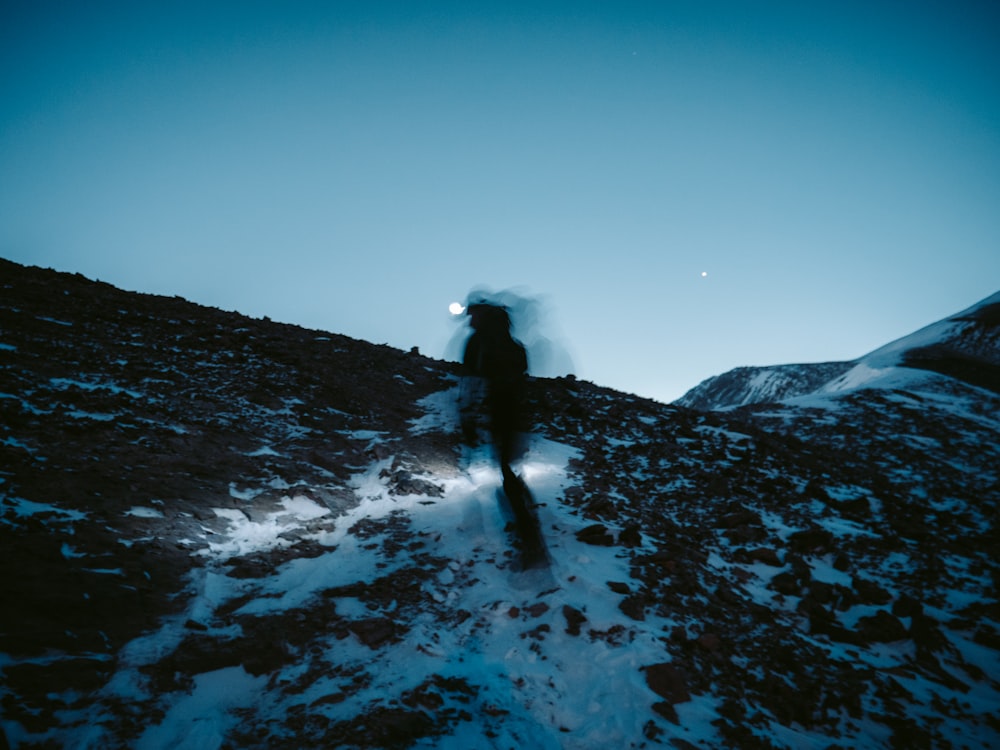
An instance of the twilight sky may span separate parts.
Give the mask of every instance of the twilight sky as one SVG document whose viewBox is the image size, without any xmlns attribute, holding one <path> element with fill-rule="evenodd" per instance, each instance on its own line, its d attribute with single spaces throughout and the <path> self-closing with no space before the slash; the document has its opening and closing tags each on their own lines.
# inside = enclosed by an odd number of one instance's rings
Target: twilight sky
<svg viewBox="0 0 1000 750">
<path fill-rule="evenodd" d="M 548 333 L 570 352 L 578 377 L 669 402 L 705 378 L 737 366 L 852 359 L 1000 290 L 1000 5 L 987 1 L 599 2 L 90 2 L 0 0 L 0 257 L 82 274 L 128 289 L 182 296 L 197 302 L 450 358 L 457 324 L 446 308 L 475 287 L 517 288 L 544 301 Z"/>
</svg>

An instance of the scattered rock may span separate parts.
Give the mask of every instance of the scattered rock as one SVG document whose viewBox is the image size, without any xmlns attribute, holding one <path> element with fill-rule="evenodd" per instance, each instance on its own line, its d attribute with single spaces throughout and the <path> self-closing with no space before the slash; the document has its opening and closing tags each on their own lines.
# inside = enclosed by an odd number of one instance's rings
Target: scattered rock
<svg viewBox="0 0 1000 750">
<path fill-rule="evenodd" d="M 432 497 L 443 497 L 445 487 L 415 476 L 408 470 L 398 470 L 391 475 L 390 486 L 390 494 L 397 495 L 422 495 Z"/>
<path fill-rule="evenodd" d="M 0 714 L 22 734 L 17 745 L 57 745 L 78 730 L 72 717 L 99 716 L 109 746 L 128 746 L 204 673 L 233 666 L 264 677 L 260 696 L 238 712 L 239 724 L 221 741 L 228 747 L 429 747 L 461 721 L 489 733 L 505 722 L 506 710 L 476 699 L 476 685 L 417 671 L 404 685 L 385 684 L 397 654 L 387 646 L 420 627 L 414 669 L 468 670 L 460 643 L 505 633 L 534 659 L 531 678 L 514 677 L 515 700 L 542 705 L 561 676 L 548 650 L 559 624 L 537 594 L 484 590 L 504 552 L 475 542 L 460 566 L 441 541 L 454 527 L 414 529 L 420 502 L 433 503 L 456 465 L 457 434 L 411 431 L 428 395 L 452 387 L 457 367 L 351 339 L 199 308 L 181 300 L 137 295 L 1 261 L 0 442 L 6 452 L 0 545 L 4 550 L 3 699 Z M 597 556 L 627 567 L 629 578 L 605 588 L 581 566 L 564 590 L 581 608 L 560 604 L 567 629 L 581 652 L 619 657 L 587 668 L 614 669 L 655 647 L 680 673 L 678 689 L 652 666 L 645 675 L 658 700 L 624 744 L 696 745 L 662 731 L 686 693 L 704 695 L 718 708 L 718 721 L 697 741 L 706 746 L 767 747 L 782 728 L 801 727 L 825 745 L 862 746 L 869 728 L 896 747 L 932 747 L 958 735 L 973 746 L 995 746 L 1000 722 L 976 711 L 997 692 L 993 674 L 962 659 L 969 634 L 987 658 L 1000 648 L 995 590 L 1000 580 L 983 551 L 995 548 L 995 464 L 996 397 L 943 371 L 934 383 L 959 409 L 896 387 L 831 394 L 836 410 L 779 403 L 718 412 L 658 404 L 567 378 L 532 380 L 528 394 L 539 436 L 577 449 L 562 502 L 548 496 L 554 557 L 573 539 L 564 511 L 595 521 L 577 539 L 612 549 Z M 265 580 L 331 551 L 316 541 L 336 526 L 373 561 L 372 569 L 289 609 Z M 161 631 L 165 621 L 185 623 L 163 658 L 140 669 L 153 697 L 123 707 L 109 684 L 126 644 Z M 399 514 L 339 517 L 367 499 L 355 481 L 375 460 L 387 469 L 376 492 L 395 494 Z M 239 555 L 231 535 L 247 520 L 280 525 L 272 549 Z M 309 520 L 287 509 L 282 497 L 307 497 L 330 514 Z M 867 575 L 849 587 L 812 578 L 830 561 L 836 570 Z M 840 615 L 859 603 L 888 608 L 849 630 Z M 224 602 L 191 587 L 206 573 L 226 577 Z M 976 324 L 977 356 L 994 348 L 996 332 Z M 800 601 L 773 599 L 756 584 L 775 572 L 772 588 Z M 909 636 L 914 648 L 884 649 L 869 645 Z M 21 514 L 16 499 L 60 509 Z M 961 671 L 980 683 L 965 701 Z M 803 529 L 779 547 L 778 528 Z M 549 728 L 567 733 L 572 723 L 562 716 Z M 479 604 L 500 599 L 489 618 Z M 909 564 L 889 564 L 892 555 L 910 556 Z M 840 374 L 825 370 L 816 387 Z M 840 533 L 849 517 L 857 533 Z"/>
<path fill-rule="evenodd" d="M 801 591 L 798 579 L 792 572 L 783 572 L 774 576 L 770 582 L 769 587 L 780 594 L 789 596 L 798 595 Z"/>
<path fill-rule="evenodd" d="M 351 632 L 355 634 L 363 644 L 374 650 L 398 639 L 396 622 L 383 616 L 351 621 L 348 625 Z"/>
<path fill-rule="evenodd" d="M 641 530 L 638 524 L 627 524 L 623 529 L 619 536 L 619 543 L 628 548 L 634 548 L 643 545 Z"/>
<path fill-rule="evenodd" d="M 860 618 L 857 625 L 857 631 L 864 640 L 870 642 L 891 642 L 905 639 L 908 635 L 906 628 L 898 618 L 884 610 L 880 610 L 873 615 Z"/>
<path fill-rule="evenodd" d="M 614 546 L 614 538 L 609 532 L 606 526 L 602 524 L 593 524 L 577 532 L 576 537 L 579 541 L 590 545 L 599 546 Z"/>
<path fill-rule="evenodd" d="M 549 606 L 544 602 L 538 602 L 525 608 L 525 611 L 530 617 L 535 618 L 539 617 L 549 610 Z"/>
<path fill-rule="evenodd" d="M 892 606 L 892 614 L 898 617 L 913 617 L 923 613 L 923 606 L 918 600 L 909 595 L 904 594 L 895 601 Z"/>
<path fill-rule="evenodd" d="M 658 714 L 669 721 L 674 724 L 679 725 L 680 721 L 676 710 L 670 702 L 665 701 L 652 704 L 652 709 Z"/>
<path fill-rule="evenodd" d="M 833 534 L 825 528 L 815 527 L 792 533 L 787 541 L 789 549 L 796 552 L 810 554 L 823 554 L 833 549 L 835 545 Z"/>
<path fill-rule="evenodd" d="M 569 605 L 563 605 L 563 614 L 567 622 L 566 633 L 570 635 L 577 636 L 581 635 L 581 625 L 587 621 L 586 616 L 579 610 Z"/>
<path fill-rule="evenodd" d="M 619 604 L 619 609 L 630 618 L 637 621 L 645 621 L 645 597 L 639 594 L 626 597 Z"/>
<path fill-rule="evenodd" d="M 853 587 L 858 596 L 860 601 L 865 604 L 883 605 L 892 600 L 892 596 L 888 591 L 878 584 L 867 579 L 859 578 L 853 579 Z"/>
<path fill-rule="evenodd" d="M 917 610 L 911 616 L 911 625 L 909 631 L 909 636 L 913 641 L 916 647 L 918 658 L 944 650 L 948 647 L 949 641 L 941 630 L 937 621 Z"/>
<path fill-rule="evenodd" d="M 690 700 L 690 695 L 685 674 L 683 670 L 672 663 L 669 662 L 651 665 L 645 668 L 645 675 L 647 684 L 653 692 L 665 700 L 661 708 L 653 707 L 660 713 L 670 720 L 676 722 L 676 712 L 672 709 L 675 704 L 686 702 Z"/>
<path fill-rule="evenodd" d="M 772 548 L 762 547 L 752 549 L 747 553 L 751 559 L 773 567 L 781 567 L 783 564 L 776 550 Z"/>
<path fill-rule="evenodd" d="M 835 509 L 845 517 L 856 520 L 863 520 L 871 517 L 871 505 L 869 499 L 865 496 L 861 496 L 854 499 L 841 501 L 832 505 Z"/>
<path fill-rule="evenodd" d="M 760 525 L 760 516 L 752 510 L 746 509 L 741 510 L 729 513 L 721 517 L 719 521 L 720 526 L 726 529 L 732 529 L 740 526 L 755 525 Z"/>
<path fill-rule="evenodd" d="M 709 652 L 715 652 L 721 647 L 722 642 L 719 636 L 713 633 L 706 633 L 699 636 L 697 643 L 700 648 Z"/>
</svg>

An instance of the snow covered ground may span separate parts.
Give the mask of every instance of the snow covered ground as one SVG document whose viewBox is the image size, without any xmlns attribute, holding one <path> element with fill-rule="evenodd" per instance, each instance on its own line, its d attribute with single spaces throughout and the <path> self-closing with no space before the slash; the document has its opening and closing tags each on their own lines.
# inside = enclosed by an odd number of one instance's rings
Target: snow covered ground
<svg viewBox="0 0 1000 750">
<path fill-rule="evenodd" d="M 1000 492 L 1000 395 L 950 374 L 869 362 L 860 370 L 832 362 L 798 381 L 796 365 L 756 384 L 782 402 L 717 412 L 666 406 L 566 378 L 531 383 L 532 439 L 521 470 L 535 499 L 551 565 L 521 571 L 489 450 L 461 448 L 455 416 L 458 380 L 445 363 L 334 336 L 199 308 L 179 300 L 134 296 L 71 277 L 31 271 L 8 285 L 0 313 L 12 322 L 0 347 L 0 534 L 3 598 L 0 607 L 0 728 L 12 748 L 490 748 L 723 747 L 774 748 L 1000 747 L 1000 620 L 995 523 Z M 968 351 L 988 351 L 992 337 L 981 315 L 946 326 L 949 336 L 970 337 Z"/>
<path fill-rule="evenodd" d="M 418 691 L 427 684 L 461 686 L 424 699 L 476 718 L 457 722 L 448 734 L 415 745 L 441 748 L 498 747 L 580 748 L 629 747 L 641 736 L 656 696 L 647 686 L 641 668 L 663 660 L 658 634 L 669 630 L 670 622 L 649 621 L 640 631 L 617 608 L 621 598 L 607 584 L 629 580 L 629 558 L 612 547 L 597 547 L 579 542 L 572 533 L 580 524 L 559 501 L 568 481 L 565 466 L 575 450 L 554 442 L 536 438 L 520 470 L 539 503 L 538 512 L 553 564 L 547 569 L 518 571 L 513 564 L 505 517 L 498 497 L 499 477 L 485 448 L 470 453 L 464 472 L 446 482 L 442 498 L 389 495 L 382 477 L 390 459 L 374 462 L 353 480 L 362 503 L 316 539 L 330 551 L 312 558 L 293 560 L 263 579 L 233 579 L 211 564 L 197 581 L 187 611 L 125 648 L 120 670 L 107 689 L 109 699 L 149 699 L 139 670 L 177 648 L 185 635 L 184 622 L 214 623 L 220 609 L 239 603 L 233 614 L 259 617 L 308 610 L 311 600 L 326 597 L 338 617 L 365 619 L 395 616 L 403 605 L 394 599 L 376 606 L 354 595 L 330 596 L 330 592 L 389 576 L 413 562 L 407 554 L 387 558 L 384 545 L 395 518 L 405 517 L 406 535 L 442 563 L 419 587 L 429 606 L 408 618 L 406 631 L 394 636 L 391 648 L 375 649 L 358 637 L 321 637 L 330 623 L 314 622 L 319 647 L 268 676 L 250 674 L 235 665 L 197 675 L 188 690 L 165 696 L 163 718 L 144 732 L 136 745 L 141 750 L 205 750 L 219 747 L 238 722 L 235 712 L 251 709 L 259 723 L 301 708 L 335 722 L 352 720 L 360 707 L 401 691 Z M 329 511 L 304 498 L 286 498 L 287 514 L 271 514 L 259 523 L 219 510 L 232 521 L 229 532 L 204 553 L 219 563 L 276 545 L 282 524 L 317 517 Z M 342 679 L 318 679 L 300 692 L 287 689 L 305 673 L 325 666 L 331 674 L 363 672 L 369 677 L 347 699 Z M 702 699 L 680 707 L 686 736 L 699 738 L 699 723 L 711 716 Z M 568 635 L 564 606 L 578 609 L 594 636 Z M 362 538 L 350 532 L 360 522 L 387 525 L 387 531 Z M 75 746 L 99 748 L 106 739 L 95 736 Z M 228 635 L 213 624 L 211 635 Z"/>
</svg>

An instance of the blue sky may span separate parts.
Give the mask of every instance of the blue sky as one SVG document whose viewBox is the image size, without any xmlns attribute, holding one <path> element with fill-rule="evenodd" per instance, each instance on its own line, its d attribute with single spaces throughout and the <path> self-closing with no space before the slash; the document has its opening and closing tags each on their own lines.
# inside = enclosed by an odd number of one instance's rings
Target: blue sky
<svg viewBox="0 0 1000 750">
<path fill-rule="evenodd" d="M 81 274 L 133 290 L 178 295 L 202 303 L 445 357 L 457 327 L 446 307 L 476 287 L 519 288 L 544 300 L 548 332 L 569 350 L 580 378 L 669 402 L 705 378 L 736 366 L 851 359 L 1000 290 L 1000 10 L 991 2 L 601 2 L 560 3 L 316 2 L 7 2 L 0 4 L 0 256 Z"/>
</svg>

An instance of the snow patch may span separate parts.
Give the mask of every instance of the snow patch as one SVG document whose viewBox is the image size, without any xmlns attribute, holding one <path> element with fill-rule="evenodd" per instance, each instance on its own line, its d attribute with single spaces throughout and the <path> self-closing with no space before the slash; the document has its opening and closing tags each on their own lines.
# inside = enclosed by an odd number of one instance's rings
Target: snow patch
<svg viewBox="0 0 1000 750">
<path fill-rule="evenodd" d="M 136 745 L 137 750 L 217 750 L 222 747 L 227 733 L 240 721 L 231 711 L 251 704 L 267 684 L 267 675 L 252 677 L 241 667 L 228 667 L 223 669 L 196 675 L 192 692 L 176 701 L 160 724 L 147 730 Z"/>
<path fill-rule="evenodd" d="M 133 506 L 131 509 L 125 512 L 125 516 L 132 516 L 142 518 L 157 519 L 161 519 L 165 517 L 163 513 L 156 509 L 140 506 Z"/>
<path fill-rule="evenodd" d="M 331 514 L 330 510 L 303 496 L 282 498 L 281 502 L 282 510 L 274 511 L 267 514 L 262 521 L 254 521 L 242 510 L 230 508 L 212 508 L 213 512 L 219 517 L 228 520 L 230 525 L 222 542 L 210 542 L 207 549 L 199 550 L 197 554 L 215 556 L 221 559 L 245 555 L 278 547 L 289 547 L 292 542 L 280 536 L 291 528 L 298 526 L 300 522 L 307 522 Z"/>
</svg>

